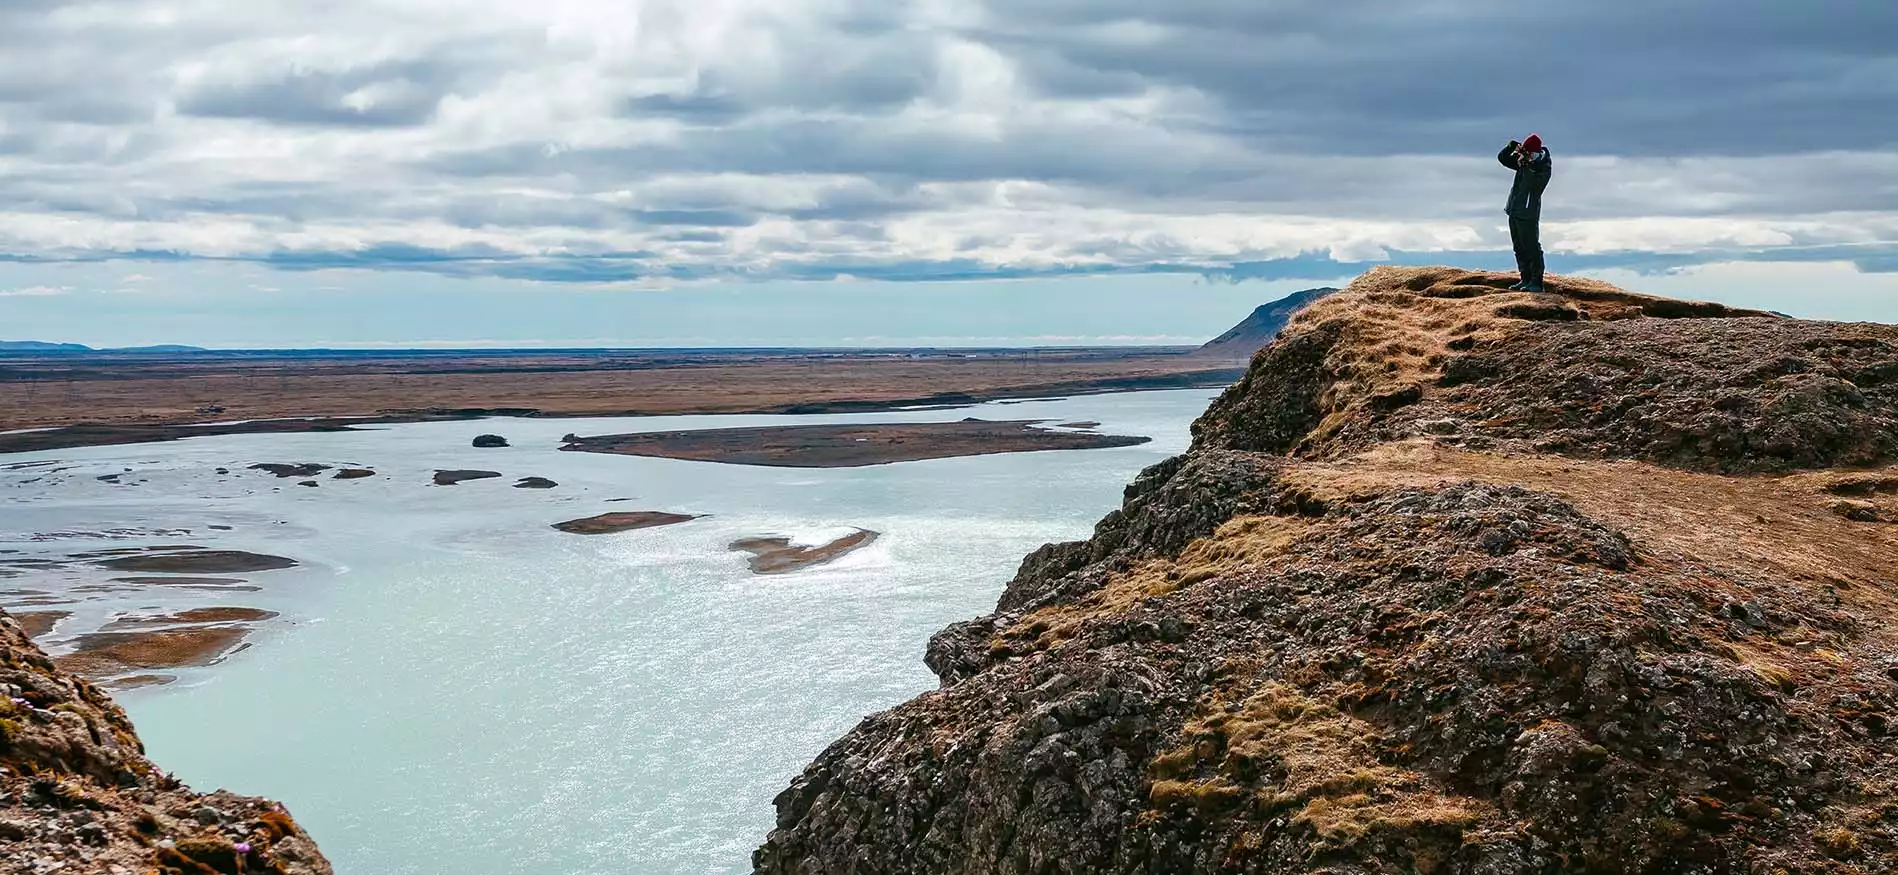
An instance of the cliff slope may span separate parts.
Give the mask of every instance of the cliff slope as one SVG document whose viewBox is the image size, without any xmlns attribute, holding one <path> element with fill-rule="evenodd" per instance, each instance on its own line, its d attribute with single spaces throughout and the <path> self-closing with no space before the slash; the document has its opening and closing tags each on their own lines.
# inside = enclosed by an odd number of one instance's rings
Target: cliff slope
<svg viewBox="0 0 1898 875">
<path fill-rule="evenodd" d="M 1323 287 L 1300 291 L 1258 307 L 1245 319 L 1226 332 L 1201 346 L 1194 355 L 1244 360 L 1248 359 L 1276 338 L 1298 310 L 1311 303 L 1337 291 L 1337 288 Z"/>
<path fill-rule="evenodd" d="M 778 825 L 753 858 L 758 873 L 1231 873 L 1882 872 L 1898 870 L 1898 745 L 1892 737 L 1898 666 L 1898 327 L 1814 322 L 1632 294 L 1596 282 L 1555 278 L 1547 295 L 1506 292 L 1511 276 L 1390 267 L 1306 308 L 1198 422 L 1191 451 L 1142 473 L 1090 541 L 1047 546 L 1027 559 L 992 614 L 939 632 L 926 653 L 942 687 L 866 720 L 827 750 L 777 798 Z"/>
<path fill-rule="evenodd" d="M 274 873 L 278 875 L 330 875 L 331 869 L 311 840 L 278 804 L 222 792 L 198 795 L 163 773 L 143 756 L 142 746 L 124 712 L 93 684 L 62 672 L 30 641 L 13 618 L 0 611 L 0 741 L 0 873 L 58 872 L 67 875 L 210 875 L 214 873 Z"/>
</svg>

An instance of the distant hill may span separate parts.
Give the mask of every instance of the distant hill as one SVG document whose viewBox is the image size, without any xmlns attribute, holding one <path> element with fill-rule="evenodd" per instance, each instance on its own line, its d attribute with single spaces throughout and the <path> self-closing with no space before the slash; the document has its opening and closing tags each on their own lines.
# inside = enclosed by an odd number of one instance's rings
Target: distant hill
<svg viewBox="0 0 1898 875">
<path fill-rule="evenodd" d="M 1221 358 L 1249 359 L 1252 355 L 1275 339 L 1294 313 L 1310 303 L 1338 291 L 1336 288 L 1324 287 L 1300 291 L 1258 307 L 1245 319 L 1228 331 L 1202 346 L 1197 354 Z"/>
<path fill-rule="evenodd" d="M 0 341 L 0 351 L 35 352 L 80 352 L 93 351 L 90 347 L 78 344 L 45 342 L 37 341 Z"/>
<path fill-rule="evenodd" d="M 205 348 L 183 345 L 167 344 L 131 347 L 97 349 L 81 344 L 34 341 L 0 341 L 0 352 L 35 352 L 60 353 L 115 352 L 173 353 L 204 352 Z"/>
</svg>

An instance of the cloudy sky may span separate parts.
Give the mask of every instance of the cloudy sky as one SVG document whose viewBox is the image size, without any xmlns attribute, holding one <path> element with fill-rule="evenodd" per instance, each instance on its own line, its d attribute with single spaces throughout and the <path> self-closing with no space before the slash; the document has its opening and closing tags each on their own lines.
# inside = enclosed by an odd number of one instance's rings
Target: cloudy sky
<svg viewBox="0 0 1898 875">
<path fill-rule="evenodd" d="M 1492 157 L 1506 140 L 1539 130 L 1557 158 L 1543 223 L 1552 271 L 1605 275 L 1658 291 L 1766 304 L 1801 315 L 1898 320 L 1898 4 L 1876 0 L 1599 0 L 1567 3 L 1421 0 L 0 0 L 0 338 L 259 345 L 473 343 L 1183 342 L 1220 330 L 1260 300 L 1387 262 L 1509 266 L 1501 206 L 1510 180 Z"/>
</svg>

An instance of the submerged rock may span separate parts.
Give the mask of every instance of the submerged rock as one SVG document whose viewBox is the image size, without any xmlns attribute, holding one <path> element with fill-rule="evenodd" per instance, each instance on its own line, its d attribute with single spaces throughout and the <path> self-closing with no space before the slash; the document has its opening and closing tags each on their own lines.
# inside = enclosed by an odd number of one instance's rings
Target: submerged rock
<svg viewBox="0 0 1898 875">
<path fill-rule="evenodd" d="M 474 438 L 471 445 L 476 448 L 504 448 L 509 446 L 508 440 L 503 436 L 491 434 L 483 434 Z"/>
</svg>

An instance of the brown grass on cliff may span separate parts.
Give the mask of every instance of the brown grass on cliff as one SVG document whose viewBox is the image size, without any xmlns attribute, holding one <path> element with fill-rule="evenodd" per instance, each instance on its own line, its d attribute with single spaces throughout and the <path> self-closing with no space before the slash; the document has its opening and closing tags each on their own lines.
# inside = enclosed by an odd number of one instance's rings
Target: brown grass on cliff
<svg viewBox="0 0 1898 875">
<path fill-rule="evenodd" d="M 1233 572 L 1253 568 L 1279 557 L 1290 543 L 1309 528 L 1307 524 L 1293 517 L 1243 516 L 1224 522 L 1213 537 L 1196 540 L 1175 556 L 1149 560 L 1112 577 L 1107 585 L 1077 602 L 1052 605 L 1029 614 L 1013 631 L 1016 638 L 1026 637 L 1033 640 L 1025 646 L 1044 650 L 1072 637 L 1087 619 L 1105 613 L 1121 612 L 1145 600 L 1165 595 Z M 1025 645 L 998 637 L 991 640 L 991 647 L 999 652 Z"/>
<path fill-rule="evenodd" d="M 1673 301 L 1625 292 L 1597 282 L 1557 278 L 1539 295 L 1496 288 L 1508 278 L 1439 268 L 1382 268 L 1299 313 L 1280 340 L 1260 353 L 1247 377 L 1227 392 L 1193 427 L 1197 445 L 1324 459 L 1418 433 L 1453 435 L 1480 450 L 1502 441 L 1579 456 L 1644 459 L 1678 467 L 1739 473 L 1885 464 L 1898 456 L 1898 327 L 1801 321 L 1715 304 Z"/>
<path fill-rule="evenodd" d="M 1676 470 L 1637 461 L 1595 461 L 1543 455 L 1507 455 L 1460 450 L 1421 439 L 1383 445 L 1337 462 L 1312 462 L 1289 469 L 1285 480 L 1325 500 L 1344 501 L 1407 486 L 1440 487 L 1467 480 L 1518 485 L 1554 494 L 1593 517 L 1631 535 L 1651 561 L 1732 564 L 1759 568 L 1783 580 L 1810 588 L 1813 598 L 1842 599 L 1865 609 L 1898 618 L 1894 557 L 1898 557 L 1898 525 L 1855 524 L 1833 511 L 1829 488 L 1898 476 L 1898 468 L 1882 473 L 1811 472 L 1779 477 L 1733 477 Z M 1887 508 L 1886 520 L 1898 522 L 1898 497 L 1881 497 L 1876 505 Z"/>
<path fill-rule="evenodd" d="M 1377 830 L 1397 831 L 1469 825 L 1494 809 L 1485 801 L 1447 794 L 1418 772 L 1386 765 L 1379 757 L 1377 728 L 1304 694 L 1296 687 L 1276 682 L 1254 661 L 1240 659 L 1221 667 L 1237 697 L 1229 699 L 1224 691 L 1203 701 L 1200 713 L 1182 727 L 1179 746 L 1153 758 L 1150 819 L 1163 810 L 1185 804 L 1208 810 L 1245 805 L 1266 816 L 1287 812 L 1295 822 L 1311 825 L 1322 842 L 1349 844 Z M 1269 789 L 1257 789 L 1260 774 L 1272 775 Z"/>
<path fill-rule="evenodd" d="M 1339 379 L 1319 402 L 1326 416 L 1306 441 L 1320 444 L 1347 423 L 1365 417 L 1364 407 L 1386 406 L 1421 399 L 1442 376 L 1444 364 L 1456 351 L 1499 340 L 1533 322 L 1606 321 L 1654 316 L 1663 318 L 1774 317 L 1771 313 L 1710 303 L 1681 301 L 1629 292 L 1604 282 L 1580 277 L 1548 277 L 1543 293 L 1511 291 L 1506 288 L 1517 280 L 1511 274 L 1471 272 L 1447 267 L 1421 268 L 1377 267 L 1356 279 L 1343 291 L 1309 305 L 1293 316 L 1284 333 L 1290 334 L 1335 321 L 1345 326 L 1343 337 L 1327 362 Z"/>
</svg>

